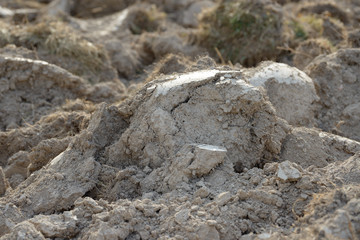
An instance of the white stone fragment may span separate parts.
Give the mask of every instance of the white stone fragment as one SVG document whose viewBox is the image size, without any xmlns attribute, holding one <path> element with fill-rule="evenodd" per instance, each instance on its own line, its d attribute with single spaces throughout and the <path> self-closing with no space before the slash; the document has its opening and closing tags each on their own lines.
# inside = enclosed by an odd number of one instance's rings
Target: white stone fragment
<svg viewBox="0 0 360 240">
<path fill-rule="evenodd" d="M 77 217 L 70 212 L 67 211 L 60 215 L 52 214 L 54 215 L 38 215 L 33 218 L 29 220 L 35 227 L 39 231 L 46 237 L 50 238 L 59 237 L 72 237 L 76 235 L 79 231 L 77 225 L 78 221 Z"/>
<path fill-rule="evenodd" d="M 303 72 L 294 67 L 291 67 L 285 64 L 281 63 L 275 63 L 275 62 L 271 64 L 261 69 L 261 70 L 256 72 L 249 80 L 251 84 L 258 87 L 259 86 L 263 86 L 267 80 L 272 78 L 276 80 L 276 81 L 280 83 L 293 84 L 301 84 L 303 85 L 307 83 L 313 84 L 313 82 L 311 78 Z"/>
<path fill-rule="evenodd" d="M 260 239 L 268 239 L 272 236 L 271 235 L 270 233 L 263 233 L 256 236 Z"/>
<path fill-rule="evenodd" d="M 218 165 L 222 163 L 224 160 L 227 152 L 226 148 L 218 146 L 209 145 L 201 144 L 197 144 L 199 145 L 195 145 L 194 158 L 194 160 L 188 168 L 189 169 L 197 176 L 200 177 L 207 174 L 214 168 Z"/>
<path fill-rule="evenodd" d="M 295 163 L 291 163 L 290 161 L 284 161 L 278 165 L 277 177 L 282 180 L 286 182 L 295 181 L 299 180 L 302 176 L 301 172 L 295 167 L 294 168 Z"/>
<path fill-rule="evenodd" d="M 64 152 L 61 153 L 50 161 L 49 166 L 52 166 L 53 167 L 57 165 L 61 160 L 63 158 Z"/>
<path fill-rule="evenodd" d="M 199 229 L 198 234 L 198 239 L 201 240 L 219 240 L 220 238 L 220 236 L 217 230 L 214 226 L 211 226 L 207 224 L 202 224 Z"/>
<path fill-rule="evenodd" d="M 191 144 L 183 147 L 178 153 L 178 158 L 170 165 L 169 170 L 171 173 L 164 179 L 172 189 L 178 184 L 182 182 L 188 182 L 188 180 L 194 177 L 200 177 L 210 173 L 210 171 L 220 164 L 224 162 L 227 151 L 224 147 L 200 144 Z"/>
<path fill-rule="evenodd" d="M 183 224 L 187 221 L 189 217 L 190 211 L 189 209 L 183 209 L 181 210 L 175 214 L 175 221 L 179 224 Z"/>
<path fill-rule="evenodd" d="M 10 9 L 0 6 L 0 17 L 5 18 L 5 17 L 9 17 L 14 15 L 14 11 L 13 11 Z"/>
<path fill-rule="evenodd" d="M 176 79 L 162 83 L 158 84 L 156 89 L 155 91 L 155 95 L 156 97 L 160 95 L 165 95 L 172 89 L 191 82 L 196 82 L 208 79 L 209 78 L 214 77 L 214 76 L 221 71 L 217 70 L 202 70 L 204 71 L 200 71 L 192 72 L 190 73 L 177 76 Z"/>
<path fill-rule="evenodd" d="M 195 192 L 194 196 L 197 197 L 203 198 L 207 197 L 210 193 L 209 189 L 206 187 L 204 186 L 202 187 Z"/>
<path fill-rule="evenodd" d="M 222 206 L 228 203 L 231 199 L 231 197 L 232 197 L 230 192 L 224 192 L 219 194 L 218 194 L 215 199 L 215 200 L 219 206 Z"/>
</svg>

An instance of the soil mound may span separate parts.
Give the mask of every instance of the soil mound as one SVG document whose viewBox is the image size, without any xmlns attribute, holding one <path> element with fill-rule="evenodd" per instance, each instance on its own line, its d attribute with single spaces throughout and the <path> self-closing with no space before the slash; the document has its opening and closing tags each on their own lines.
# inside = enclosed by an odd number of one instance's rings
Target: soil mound
<svg viewBox="0 0 360 240">
<path fill-rule="evenodd" d="M 192 239 L 196 240 L 221 239 L 360 239 L 360 98 L 358 92 L 360 79 L 359 20 L 360 5 L 347 0 L 310 2 L 306 0 L 295 1 L 241 0 L 235 1 L 171 0 L 107 1 L 69 0 L 0 0 L 0 156 L 0 240 L 17 239 L 125 239 Z"/>
<path fill-rule="evenodd" d="M 359 129 L 359 122 L 360 116 L 359 109 L 360 96 L 357 92 L 360 82 L 358 73 L 360 70 L 359 66 L 360 58 L 360 50 L 355 48 L 351 49 L 338 50 L 337 52 L 330 55 L 320 56 L 313 61 L 305 70 L 314 81 L 317 89 L 317 92 L 320 97 L 320 103 L 322 106 L 319 112 L 319 127 L 327 131 L 336 133 L 356 140 L 360 140 Z"/>
</svg>

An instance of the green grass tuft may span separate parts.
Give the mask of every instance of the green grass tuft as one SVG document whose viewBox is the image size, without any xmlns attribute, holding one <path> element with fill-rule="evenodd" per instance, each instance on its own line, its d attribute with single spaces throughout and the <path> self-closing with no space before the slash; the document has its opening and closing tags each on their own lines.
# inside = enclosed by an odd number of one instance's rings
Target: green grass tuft
<svg viewBox="0 0 360 240">
<path fill-rule="evenodd" d="M 238 62 L 246 66 L 253 66 L 261 61 L 275 58 L 280 51 L 276 48 L 282 45 L 282 15 L 278 5 L 274 4 L 259 0 L 244 0 L 234 1 L 223 1 L 215 8 L 203 14 L 201 21 L 201 44 L 208 48 L 215 56 L 214 49 L 218 50 L 217 55 L 221 54 L 221 56 L 226 62 L 230 60 L 233 64 Z"/>
</svg>

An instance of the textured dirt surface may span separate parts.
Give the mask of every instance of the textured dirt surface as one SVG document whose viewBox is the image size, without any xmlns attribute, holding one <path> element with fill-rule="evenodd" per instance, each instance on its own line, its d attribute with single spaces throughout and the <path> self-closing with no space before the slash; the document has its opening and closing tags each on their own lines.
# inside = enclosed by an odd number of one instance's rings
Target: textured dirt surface
<svg viewBox="0 0 360 240">
<path fill-rule="evenodd" d="M 230 0 L 226 1 L 182 0 L 102 1 L 74 0 L 0 0 L 0 239 L 105 239 L 198 239 L 360 239 L 360 52 L 359 48 L 360 4 L 356 1 L 306 1 Z"/>
</svg>

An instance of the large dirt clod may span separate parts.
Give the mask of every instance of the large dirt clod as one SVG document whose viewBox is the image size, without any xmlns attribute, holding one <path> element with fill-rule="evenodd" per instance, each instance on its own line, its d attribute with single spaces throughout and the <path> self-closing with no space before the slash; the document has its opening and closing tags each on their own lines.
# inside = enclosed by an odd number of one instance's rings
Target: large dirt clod
<svg viewBox="0 0 360 240">
<path fill-rule="evenodd" d="M 5 235 L 0 238 L 2 240 L 16 240 L 20 239 L 39 240 L 45 240 L 45 238 L 34 226 L 34 225 L 26 221 L 25 221 L 18 224 L 12 229 L 11 233 Z"/>
<path fill-rule="evenodd" d="M 14 193 L 9 196 L 10 201 L 21 207 L 21 209 L 29 215 L 43 213 L 49 213 L 53 211 L 58 211 L 69 208 L 77 198 L 83 195 L 95 185 L 94 180 L 96 179 L 99 172 L 99 165 L 90 157 L 84 159 L 77 153 L 73 153 L 70 151 L 66 151 L 60 154 L 50 162 L 50 164 L 40 171 L 32 175 L 17 188 Z"/>
<path fill-rule="evenodd" d="M 0 0 L 0 26 L 0 240 L 97 239 L 145 240 L 296 239 L 360 239 L 360 96 L 358 92 L 360 79 L 360 51 L 356 48 L 359 44 L 360 3 L 348 0 L 300 0 L 124 0 Z"/>
<path fill-rule="evenodd" d="M 19 125 L 24 125 L 26 122 L 31 124 L 38 120 L 43 116 L 53 111 L 53 106 L 58 106 L 63 104 L 65 100 L 83 96 L 85 88 L 85 84 L 83 80 L 54 65 L 49 64 L 46 62 L 20 58 L 4 57 L 0 57 L 0 63 L 1 73 L 0 90 L 1 94 L 0 99 L 1 106 L 0 121 L 0 126 L 2 130 L 14 128 Z"/>
<path fill-rule="evenodd" d="M 166 159 L 173 156 L 186 144 L 207 144 L 225 147 L 228 151 L 228 155 L 234 163 L 241 161 L 244 166 L 249 167 L 259 164 L 270 155 L 277 154 L 276 150 L 281 146 L 270 148 L 269 146 L 276 145 L 269 136 L 275 132 L 276 116 L 270 103 L 266 101 L 259 90 L 245 82 L 241 76 L 241 72 L 233 71 L 205 70 L 181 75 L 158 83 L 152 83 L 142 90 L 141 97 L 141 103 L 137 107 L 136 113 L 132 116 L 130 126 L 116 143 L 107 149 L 107 163 L 114 166 L 123 166 L 134 164 L 144 167 L 158 168 Z M 245 143 L 250 140 L 259 144 L 255 150 Z M 206 120 L 209 124 L 204 126 L 202 122 Z M 124 159 L 121 163 L 116 159 Z"/>
<path fill-rule="evenodd" d="M 243 70 L 247 76 L 250 83 L 251 84 L 257 87 L 261 86 L 266 89 L 269 99 L 276 109 L 277 115 L 286 120 L 291 124 L 295 126 L 313 126 L 315 122 L 315 117 L 316 103 L 319 99 L 316 93 L 313 81 L 303 72 L 284 64 L 271 62 L 264 62 L 254 69 L 249 71 Z"/>
<path fill-rule="evenodd" d="M 360 85 L 359 73 L 360 71 L 360 49 L 352 48 L 340 50 L 332 54 L 325 56 L 320 56 L 307 66 L 305 71 L 314 81 L 317 92 L 320 98 L 321 108 L 318 112 L 319 127 L 325 131 L 337 133 L 352 139 L 359 141 L 360 139 L 360 127 L 359 123 L 360 115 L 359 108 L 360 96 L 357 90 Z"/>
<path fill-rule="evenodd" d="M 74 136 L 87 126 L 89 119 L 89 113 L 83 112 L 58 112 L 44 117 L 34 125 L 11 130 L 11 131 L 0 133 L 0 148 L 1 152 L 0 157 L 0 161 L 1 165 L 5 166 L 11 156 L 21 151 L 29 151 L 39 143 L 44 140 L 54 138 L 62 139 L 67 136 Z"/>
<path fill-rule="evenodd" d="M 1 214 L 0 217 L 0 236 L 4 235 L 12 231 L 15 225 L 25 220 L 25 218 L 21 212 L 14 204 L 1 202 L 0 205 Z"/>
<path fill-rule="evenodd" d="M 94 113 L 94 117 L 90 123 L 88 129 L 73 139 L 73 141 L 69 148 L 50 161 L 45 167 L 31 175 L 17 188 L 9 195 L 8 200 L 15 203 L 29 216 L 34 214 L 45 213 L 67 209 L 72 206 L 75 200 L 83 195 L 94 187 L 100 171 L 100 165 L 96 160 L 97 152 L 109 144 L 116 135 L 107 136 L 103 134 L 106 131 L 113 131 L 117 132 L 123 128 L 122 122 L 118 120 L 110 124 L 111 119 L 118 113 L 111 109 L 107 109 L 104 104 L 100 106 L 98 111 Z M 110 121 L 104 125 L 104 118 Z"/>
<path fill-rule="evenodd" d="M 325 167 L 330 163 L 343 161 L 360 151 L 360 144 L 356 141 L 335 135 L 320 131 L 316 129 L 311 129 L 300 127 L 298 128 L 293 128 L 289 134 L 288 134 L 283 142 L 282 151 L 280 155 L 280 160 L 284 161 L 288 160 L 296 163 L 305 168 L 306 168 L 312 165 L 318 167 Z"/>
</svg>

